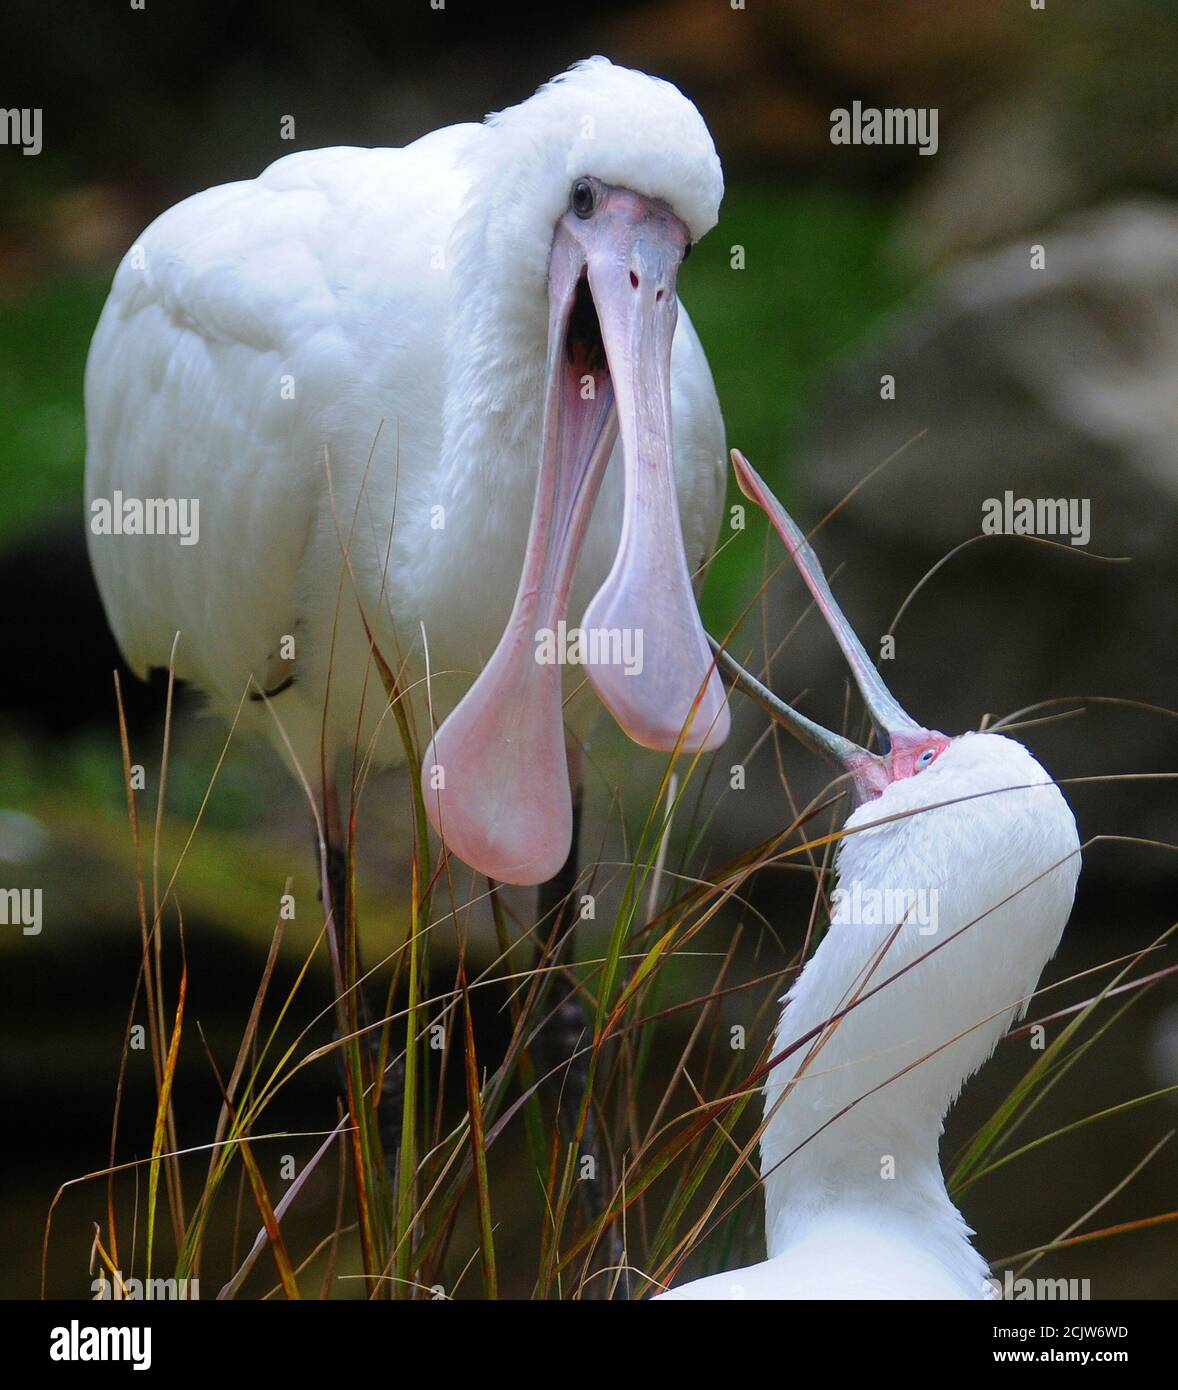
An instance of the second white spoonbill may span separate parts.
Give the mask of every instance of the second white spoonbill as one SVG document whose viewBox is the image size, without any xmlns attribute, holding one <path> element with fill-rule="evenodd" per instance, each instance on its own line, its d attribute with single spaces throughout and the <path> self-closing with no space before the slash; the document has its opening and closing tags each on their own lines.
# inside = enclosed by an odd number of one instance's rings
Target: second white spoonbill
<svg viewBox="0 0 1178 1390">
<path fill-rule="evenodd" d="M 968 733 L 954 739 L 916 724 L 891 695 L 838 607 L 809 542 L 742 456 L 732 454 L 743 492 L 767 511 L 843 650 L 875 726 L 880 752 L 872 752 L 815 723 L 781 702 L 726 656 L 722 662 L 742 688 L 807 745 L 828 757 L 848 780 L 856 804 L 839 843 L 830 928 L 787 996 L 772 1046 L 776 1061 L 767 1077 L 761 1154 L 767 1260 L 674 1288 L 661 1299 L 980 1299 L 987 1296 L 987 1268 L 946 1188 L 937 1154 L 944 1118 L 966 1080 L 983 1065 L 1013 1020 L 1023 1014 L 1070 915 L 1081 861 L 1074 816 L 1049 775 L 1021 743 L 996 734 Z"/>
</svg>

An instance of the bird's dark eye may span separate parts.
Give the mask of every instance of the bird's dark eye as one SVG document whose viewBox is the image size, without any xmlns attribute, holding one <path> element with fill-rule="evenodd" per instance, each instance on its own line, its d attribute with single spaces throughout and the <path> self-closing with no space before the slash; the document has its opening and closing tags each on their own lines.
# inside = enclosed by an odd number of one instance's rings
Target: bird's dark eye
<svg viewBox="0 0 1178 1390">
<path fill-rule="evenodd" d="M 923 769 L 929 766 L 936 756 L 936 750 L 932 748 L 927 748 L 920 753 L 917 762 L 918 769 Z"/>
<path fill-rule="evenodd" d="M 580 178 L 574 184 L 571 192 L 570 203 L 572 209 L 578 217 L 584 219 L 590 217 L 594 211 L 596 199 L 594 187 L 590 180 L 586 178 Z"/>
<path fill-rule="evenodd" d="M 688 242 L 685 247 L 682 257 L 682 261 L 685 262 L 689 257 L 693 249 L 693 242 Z"/>
</svg>

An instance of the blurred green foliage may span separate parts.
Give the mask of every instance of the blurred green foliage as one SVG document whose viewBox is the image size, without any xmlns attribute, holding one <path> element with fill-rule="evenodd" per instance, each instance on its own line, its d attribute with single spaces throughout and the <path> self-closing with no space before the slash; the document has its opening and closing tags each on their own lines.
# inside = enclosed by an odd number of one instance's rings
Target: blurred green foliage
<svg viewBox="0 0 1178 1390">
<path fill-rule="evenodd" d="M 70 276 L 48 280 L 6 302 L 0 315 L 0 431 L 0 475 L 3 479 L 4 506 L 0 510 L 0 547 L 22 537 L 56 511 L 75 509 L 81 516 L 84 437 L 82 386 L 87 347 L 109 285 L 109 276 Z"/>
<path fill-rule="evenodd" d="M 718 226 L 702 241 L 681 274 L 681 292 L 708 354 L 725 417 L 729 446 L 739 447 L 789 504 L 792 493 L 789 462 L 812 388 L 835 360 L 861 338 L 912 286 L 885 253 L 891 226 L 886 208 L 859 195 L 819 187 L 743 186 L 726 193 Z M 704 599 L 705 620 L 717 630 L 727 629 L 756 587 L 762 548 L 752 542 L 724 548 L 711 570 Z M 744 269 L 732 268 L 742 247 Z M 880 460 L 864 459 L 864 471 Z M 730 484 L 730 502 L 740 495 Z M 759 535 L 759 518 L 749 528 Z"/>
</svg>

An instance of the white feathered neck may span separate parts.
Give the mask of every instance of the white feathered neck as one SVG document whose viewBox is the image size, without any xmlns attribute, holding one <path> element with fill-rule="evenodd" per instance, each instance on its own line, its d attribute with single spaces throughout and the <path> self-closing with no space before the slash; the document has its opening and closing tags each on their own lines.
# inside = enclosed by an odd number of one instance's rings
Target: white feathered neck
<svg viewBox="0 0 1178 1390">
<path fill-rule="evenodd" d="M 831 927 L 787 997 L 773 1046 L 776 1054 L 870 989 L 908 969 L 842 1018 L 820 1048 L 803 1047 L 774 1067 L 766 1086 L 767 1127 L 761 1142 L 769 1257 L 779 1256 L 822 1220 L 862 1212 L 868 1225 L 909 1235 L 959 1277 L 964 1289 L 978 1287 L 986 1266 L 969 1245 L 967 1226 L 948 1198 L 937 1155 L 943 1120 L 964 1082 L 983 1064 L 1014 1018 L 1021 1015 L 1068 919 L 1079 869 L 1079 844 L 1073 815 L 1049 776 L 1021 744 L 995 734 L 968 734 L 956 740 L 926 772 L 898 783 L 851 814 L 837 860 L 838 888 L 852 909 Z M 935 930 L 922 930 L 920 891 L 934 890 Z"/>
</svg>

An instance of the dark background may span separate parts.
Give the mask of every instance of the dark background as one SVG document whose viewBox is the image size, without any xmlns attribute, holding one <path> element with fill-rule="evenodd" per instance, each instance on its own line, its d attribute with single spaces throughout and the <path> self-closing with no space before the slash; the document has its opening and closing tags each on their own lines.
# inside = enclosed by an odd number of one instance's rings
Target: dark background
<svg viewBox="0 0 1178 1390">
<path fill-rule="evenodd" d="M 820 546 L 850 615 L 871 648 L 925 571 L 979 529 L 982 500 L 1003 494 L 1090 498 L 1094 554 L 1133 557 L 1125 566 L 1006 540 L 974 545 L 946 565 L 906 612 L 888 678 L 917 717 L 953 732 L 1040 701 L 1091 694 L 1174 707 L 1178 532 L 1178 7 L 1171 3 L 927 3 L 677 0 L 619 5 L 360 3 L 57 4 L 20 0 L 5 6 L 3 104 L 44 108 L 44 150 L 36 160 L 0 147 L 0 574 L 6 671 L 0 687 L 0 864 L 9 881 L 43 886 L 47 927 L 39 938 L 0 935 L 0 1112 L 8 1118 L 1 1217 L 3 1295 L 37 1290 L 44 1215 L 59 1184 L 105 1163 L 117 1061 L 140 948 L 110 670 L 117 660 L 86 565 L 80 507 L 84 441 L 80 385 L 87 344 L 117 260 L 150 218 L 195 189 L 253 174 L 294 147 L 396 143 L 515 102 L 577 58 L 596 52 L 675 80 L 703 111 L 724 162 L 728 189 L 720 223 L 684 269 L 680 288 L 710 355 L 730 434 L 809 526 L 900 445 L 910 444 L 824 531 Z M 183 891 L 192 1014 L 231 1057 L 273 925 L 274 884 L 290 874 L 311 895 L 303 807 L 269 750 L 234 744 L 185 864 Z M 963 1205 L 987 1256 L 1005 1255 L 1050 1239 L 1107 1193 L 1174 1124 L 1165 1099 L 1080 1129 L 976 1187 Z M 1089 850 L 1075 916 L 1047 979 L 1058 979 L 1147 944 L 1176 916 L 1172 852 L 1107 841 Z M 1178 992 L 1165 980 L 1110 1029 L 1029 1122 L 1037 1134 L 1178 1081 Z M 1061 778 L 1174 770 L 1178 725 L 1163 713 L 1090 703 L 1077 716 L 1027 730 L 1030 747 Z M 1092 1278 L 1094 1296 L 1175 1296 L 1176 1227 L 1161 1225 L 1044 1260 L 1035 1272 Z M 404 774 L 388 773 L 365 830 L 361 908 L 367 938 L 392 943 L 405 928 Z M 1070 785 L 1082 832 L 1178 842 L 1176 801 L 1164 782 Z M 186 699 L 175 731 L 162 862 L 175 863 L 225 736 Z M 829 111 L 853 102 L 940 109 L 940 152 L 832 146 Z M 781 826 L 786 814 L 772 757 L 762 753 L 741 801 L 720 803 L 703 859 L 734 853 Z M 47 1289 L 85 1295 L 92 1223 L 104 1216 L 103 1184 L 72 1188 L 56 1220 Z M 757 527 L 716 562 L 704 603 L 713 631 L 730 623 L 754 594 L 765 554 Z M 592 835 L 624 770 L 629 814 L 638 816 L 662 766 L 602 732 L 589 812 Z M 820 718 L 841 708 L 841 670 L 810 632 L 774 673 L 786 697 L 808 686 Z M 1102 1227 L 1175 1208 L 1175 1151 L 1168 1147 L 1095 1220 Z M 1008 1043 L 951 1118 L 947 1153 L 973 1131 L 1030 1061 L 1025 1048 Z M 759 883 L 757 902 L 793 950 L 807 918 L 809 889 L 783 875 Z M 196 1044 L 182 1058 L 181 1128 L 190 1143 L 206 1134 L 217 1100 Z M 162 690 L 127 685 L 132 740 L 146 762 L 158 762 Z M 326 1064 L 286 1101 L 285 1123 L 313 1129 L 333 1109 L 334 1077 Z M 132 1074 L 123 1126 L 129 1156 L 150 1144 L 150 1088 Z M 801 611 L 797 586 L 773 586 L 763 620 L 780 635 Z M 1032 1014 L 1088 996 L 1107 973 L 1060 992 Z M 763 938 L 750 975 L 785 960 L 779 940 Z M 490 1006 L 477 1022 L 492 1056 L 502 1016 Z M 785 751 L 800 786 L 817 785 L 803 758 Z M 751 1203 L 741 1233 L 755 1259 L 757 1214 Z M 1047 247 L 1046 272 L 1026 272 L 1034 243 Z M 897 400 L 879 400 L 882 373 L 897 376 Z M 734 747 L 752 744 L 758 725 L 739 723 Z M 278 139 L 283 115 L 296 116 L 296 142 Z M 761 637 L 760 604 L 747 625 L 749 647 Z"/>
</svg>

